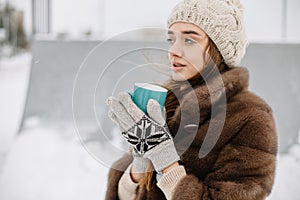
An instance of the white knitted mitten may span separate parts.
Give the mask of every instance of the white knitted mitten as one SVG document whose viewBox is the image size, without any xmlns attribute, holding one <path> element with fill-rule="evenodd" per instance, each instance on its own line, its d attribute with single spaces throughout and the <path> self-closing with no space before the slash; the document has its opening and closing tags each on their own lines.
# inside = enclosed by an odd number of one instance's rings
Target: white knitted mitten
<svg viewBox="0 0 300 200">
<path fill-rule="evenodd" d="M 130 95 L 125 92 L 120 92 L 117 98 L 113 97 L 108 97 L 107 103 L 110 108 L 109 115 L 114 117 L 113 121 L 117 121 L 117 125 L 121 128 L 122 134 L 125 138 L 132 146 L 136 152 L 144 158 L 150 159 L 156 171 L 160 171 L 164 169 L 173 163 L 179 160 L 179 157 L 176 150 L 174 145 L 172 136 L 170 134 L 161 110 L 160 106 L 157 101 L 150 99 L 147 106 L 147 110 L 148 116 L 143 112 L 136 106 L 132 100 Z"/>
</svg>

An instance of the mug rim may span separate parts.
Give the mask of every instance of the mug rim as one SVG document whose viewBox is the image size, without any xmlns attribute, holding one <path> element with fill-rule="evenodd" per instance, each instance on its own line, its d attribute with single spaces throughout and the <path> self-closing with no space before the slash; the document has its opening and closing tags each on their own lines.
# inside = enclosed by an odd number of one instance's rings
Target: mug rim
<svg viewBox="0 0 300 200">
<path fill-rule="evenodd" d="M 160 92 L 167 92 L 167 89 L 162 87 L 161 86 L 150 83 L 137 82 L 133 84 L 135 85 L 134 86 L 148 90 L 150 90 Z"/>
</svg>

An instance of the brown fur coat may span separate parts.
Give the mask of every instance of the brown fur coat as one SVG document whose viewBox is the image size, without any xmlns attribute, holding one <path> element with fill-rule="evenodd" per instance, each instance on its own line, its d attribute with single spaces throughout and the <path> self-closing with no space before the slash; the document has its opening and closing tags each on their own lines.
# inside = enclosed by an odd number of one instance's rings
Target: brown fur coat
<svg viewBox="0 0 300 200">
<path fill-rule="evenodd" d="M 178 152 L 181 156 L 180 164 L 184 165 L 188 175 L 180 181 L 176 188 L 172 199 L 181 200 L 254 200 L 263 200 L 270 193 L 274 181 L 277 147 L 277 136 L 271 108 L 259 97 L 248 91 L 248 85 L 249 77 L 247 69 L 239 67 L 230 69 L 222 74 L 222 78 L 225 88 L 225 94 L 214 82 L 208 83 L 212 89 L 210 93 L 205 84 L 199 85 L 193 88 L 194 92 L 181 88 L 184 95 L 179 107 L 176 110 L 173 118 L 173 122 L 168 123 L 171 133 L 177 132 L 174 141 Z M 227 101 L 226 108 L 226 117 L 221 134 L 214 147 L 205 157 L 201 158 L 199 151 L 206 135 L 209 126 L 214 127 L 218 127 L 220 123 L 220 117 L 218 113 L 212 114 L 211 109 L 213 104 L 215 109 L 220 110 L 224 109 L 223 104 L 218 105 L 222 95 L 225 95 Z M 116 170 L 112 167 L 109 173 L 108 182 L 108 187 L 106 195 L 106 200 L 117 200 L 118 182 L 124 172 Z M 149 192 L 142 186 L 138 187 L 136 200 L 149 199 L 156 200 L 165 199 L 164 195 L 155 182 Z M 132 160 L 131 155 L 126 155 L 113 164 L 120 169 L 126 169 Z M 199 125 L 195 130 L 186 128 L 185 125 L 192 124 L 195 119 Z M 198 101 L 191 97 L 196 94 Z M 200 119 L 197 109 L 198 106 L 200 110 Z M 192 140 L 187 149 L 184 147 Z M 180 121 L 180 126 L 176 122 Z"/>
</svg>

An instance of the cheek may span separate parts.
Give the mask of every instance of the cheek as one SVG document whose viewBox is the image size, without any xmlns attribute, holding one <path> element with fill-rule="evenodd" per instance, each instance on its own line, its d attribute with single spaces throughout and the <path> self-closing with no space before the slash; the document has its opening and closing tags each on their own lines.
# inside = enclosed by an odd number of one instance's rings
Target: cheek
<svg viewBox="0 0 300 200">
<path fill-rule="evenodd" d="M 199 51 L 190 51 L 187 56 L 188 61 L 194 68 L 198 69 L 202 69 L 204 64 L 204 54 L 202 50 L 197 50 Z"/>
</svg>

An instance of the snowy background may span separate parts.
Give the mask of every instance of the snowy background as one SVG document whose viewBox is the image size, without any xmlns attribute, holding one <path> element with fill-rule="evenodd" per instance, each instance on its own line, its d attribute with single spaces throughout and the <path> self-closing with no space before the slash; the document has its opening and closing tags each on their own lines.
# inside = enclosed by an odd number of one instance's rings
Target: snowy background
<svg viewBox="0 0 300 200">
<path fill-rule="evenodd" d="M 76 127 L 71 123 L 66 123 L 55 126 L 50 123 L 43 123 L 37 116 L 27 119 L 21 131 L 19 131 L 26 103 L 26 97 L 31 77 L 30 70 L 33 62 L 39 62 L 33 57 L 31 49 L 11 56 L 0 57 L 0 200 L 63 200 L 104 199 L 108 169 L 107 164 L 99 162 L 95 157 L 84 148 L 77 134 Z M 137 28 L 154 26 L 163 27 L 169 11 L 178 0 L 167 0 L 162 2 L 158 0 L 148 1 L 132 0 L 132 2 L 116 0 L 80 0 L 76 1 L 66 0 L 53 0 L 53 18 L 51 22 L 52 34 L 68 33 L 70 37 L 84 41 L 83 34 L 89 30 L 96 36 L 102 38 L 109 37 L 124 31 Z M 283 28 L 282 0 L 243 0 L 246 9 L 245 13 L 246 27 L 251 41 L 257 41 L 269 43 L 274 41 L 278 43 L 300 41 L 300 26 L 299 21 L 300 15 L 298 9 L 300 5 L 298 0 L 289 0 L 287 7 L 287 22 Z M 284 153 L 278 154 L 277 174 L 274 189 L 268 200 L 280 200 L 284 199 L 299 200 L 300 178 L 300 131 L 297 141 Z M 12 4 L 16 5 L 18 9 L 24 10 L 26 32 L 29 37 L 31 33 L 31 11 L 30 0 L 10 0 Z M 111 158 L 110 150 L 104 145 L 97 150 Z M 114 143 L 120 143 L 119 138 L 111 138 Z M 131 9 L 134 3 L 136 9 Z M 271 12 L 266 12 L 272 6 Z M 0 4 L 7 1 L 0 0 Z M 155 15 L 152 10 L 156 10 Z"/>
</svg>

